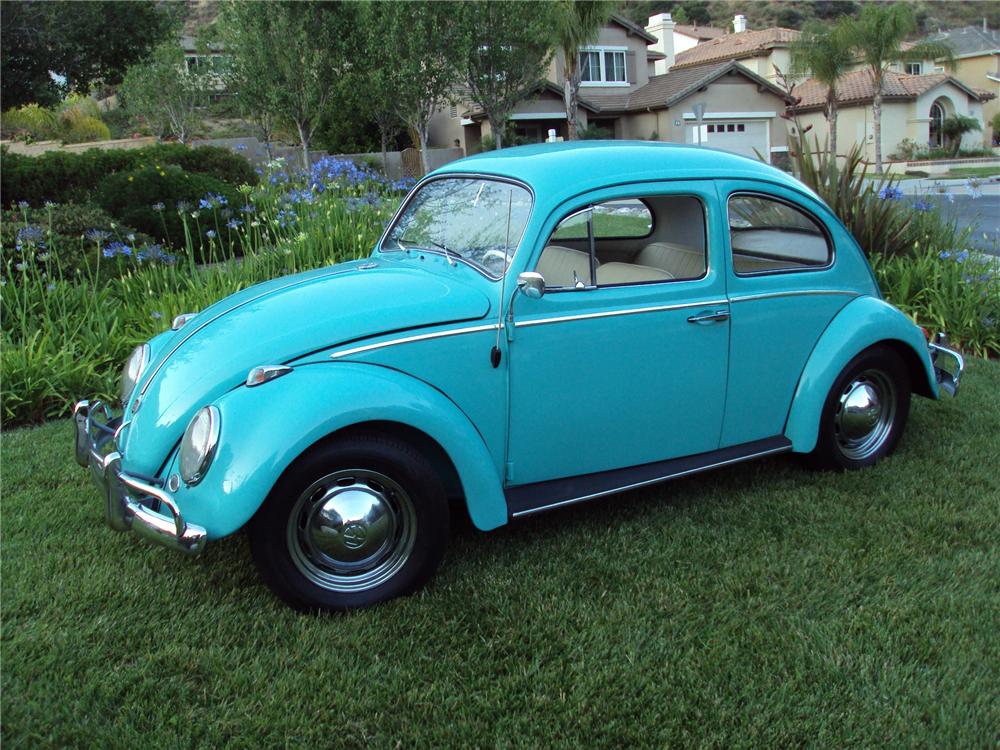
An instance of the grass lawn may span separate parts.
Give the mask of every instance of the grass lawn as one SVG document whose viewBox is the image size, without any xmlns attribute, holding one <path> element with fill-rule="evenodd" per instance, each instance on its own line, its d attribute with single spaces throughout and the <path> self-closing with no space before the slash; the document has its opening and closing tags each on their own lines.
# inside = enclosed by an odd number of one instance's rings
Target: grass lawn
<svg viewBox="0 0 1000 750">
<path fill-rule="evenodd" d="M 1000 363 L 972 360 L 960 398 L 937 403 L 916 398 L 909 427 L 898 455 L 870 471 L 838 475 L 810 473 L 786 456 L 693 477 L 533 518 L 485 535 L 459 524 L 441 573 L 423 594 L 349 616 L 309 617 L 284 609 L 258 581 L 242 536 L 213 544 L 200 559 L 188 560 L 104 528 L 101 505 L 87 475 L 73 463 L 68 420 L 3 434 L 2 703 L 4 748 L 428 747 L 994 747 L 1000 724 Z"/>
</svg>

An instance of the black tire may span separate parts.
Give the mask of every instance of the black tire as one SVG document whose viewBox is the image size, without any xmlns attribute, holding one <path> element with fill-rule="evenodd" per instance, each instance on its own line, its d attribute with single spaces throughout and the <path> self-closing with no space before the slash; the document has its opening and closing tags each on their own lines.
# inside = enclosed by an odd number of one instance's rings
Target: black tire
<svg viewBox="0 0 1000 750">
<path fill-rule="evenodd" d="M 411 593 L 423 586 L 441 563 L 449 532 L 449 512 L 443 485 L 425 458 L 411 446 L 391 436 L 365 432 L 316 446 L 297 460 L 278 481 L 247 529 L 252 556 L 261 576 L 272 591 L 293 608 L 306 611 L 341 611 L 364 607 Z"/>
<path fill-rule="evenodd" d="M 849 362 L 833 384 L 823 408 L 816 447 L 808 457 L 812 465 L 818 468 L 838 470 L 852 470 L 870 467 L 896 450 L 904 430 L 910 407 L 911 385 L 908 371 L 899 354 L 887 346 L 875 346 L 864 351 Z"/>
</svg>

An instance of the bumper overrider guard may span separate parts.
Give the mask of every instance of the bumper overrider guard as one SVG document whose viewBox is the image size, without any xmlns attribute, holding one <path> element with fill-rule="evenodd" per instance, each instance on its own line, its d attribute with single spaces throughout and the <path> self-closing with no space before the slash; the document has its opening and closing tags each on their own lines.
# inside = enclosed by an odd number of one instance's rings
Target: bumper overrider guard
<svg viewBox="0 0 1000 750">
<path fill-rule="evenodd" d="M 116 449 L 116 438 L 122 427 L 121 418 L 113 418 L 109 406 L 101 401 L 90 402 L 85 400 L 74 405 L 75 453 L 76 461 L 85 468 L 89 467 L 96 485 L 106 499 L 106 519 L 109 526 L 118 531 L 133 531 L 146 540 L 192 555 L 202 553 L 207 540 L 206 530 L 198 525 L 186 523 L 172 496 L 157 485 L 158 481 L 125 473 L 121 468 L 121 455 Z"/>
<path fill-rule="evenodd" d="M 948 339 L 944 333 L 937 333 L 928 344 L 929 350 L 939 388 L 951 396 L 956 396 L 965 364 L 964 359 L 960 353 L 947 347 Z M 942 367 L 942 355 L 950 360 L 950 368 Z"/>
</svg>

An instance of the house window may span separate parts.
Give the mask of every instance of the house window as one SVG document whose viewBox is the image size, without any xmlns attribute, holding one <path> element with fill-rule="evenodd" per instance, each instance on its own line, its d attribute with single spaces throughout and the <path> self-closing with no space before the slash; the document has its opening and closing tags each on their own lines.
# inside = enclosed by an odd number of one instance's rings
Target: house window
<svg viewBox="0 0 1000 750">
<path fill-rule="evenodd" d="M 625 53 L 617 51 L 607 51 L 604 53 L 605 65 L 605 81 L 626 82 L 625 63 Z"/>
<path fill-rule="evenodd" d="M 600 47 L 580 51 L 580 64 L 581 82 L 591 85 L 627 85 L 628 79 L 626 68 L 626 49 Z"/>
<path fill-rule="evenodd" d="M 942 128 L 945 117 L 945 113 L 944 108 L 939 101 L 935 101 L 930 108 L 929 139 L 929 145 L 932 147 L 944 146 Z"/>
<path fill-rule="evenodd" d="M 458 113 L 457 110 L 457 105 L 453 104 L 451 106 L 450 104 L 449 114 L 451 119 L 457 118 Z"/>
<path fill-rule="evenodd" d="M 905 73 L 912 75 L 922 75 L 922 63 L 920 62 L 905 63 Z"/>
<path fill-rule="evenodd" d="M 581 82 L 589 82 L 602 81 L 600 61 L 600 53 L 596 51 L 584 51 L 580 53 L 580 60 Z"/>
</svg>

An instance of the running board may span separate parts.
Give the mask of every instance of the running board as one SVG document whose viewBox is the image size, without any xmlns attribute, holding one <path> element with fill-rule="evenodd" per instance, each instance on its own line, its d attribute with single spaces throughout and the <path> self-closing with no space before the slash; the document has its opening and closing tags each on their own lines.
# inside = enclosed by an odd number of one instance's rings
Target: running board
<svg viewBox="0 0 1000 750">
<path fill-rule="evenodd" d="M 777 436 L 700 454 L 620 469 L 511 487 L 505 490 L 509 518 L 516 518 L 645 486 L 760 457 L 790 451 L 793 445 L 785 436 Z"/>
</svg>

